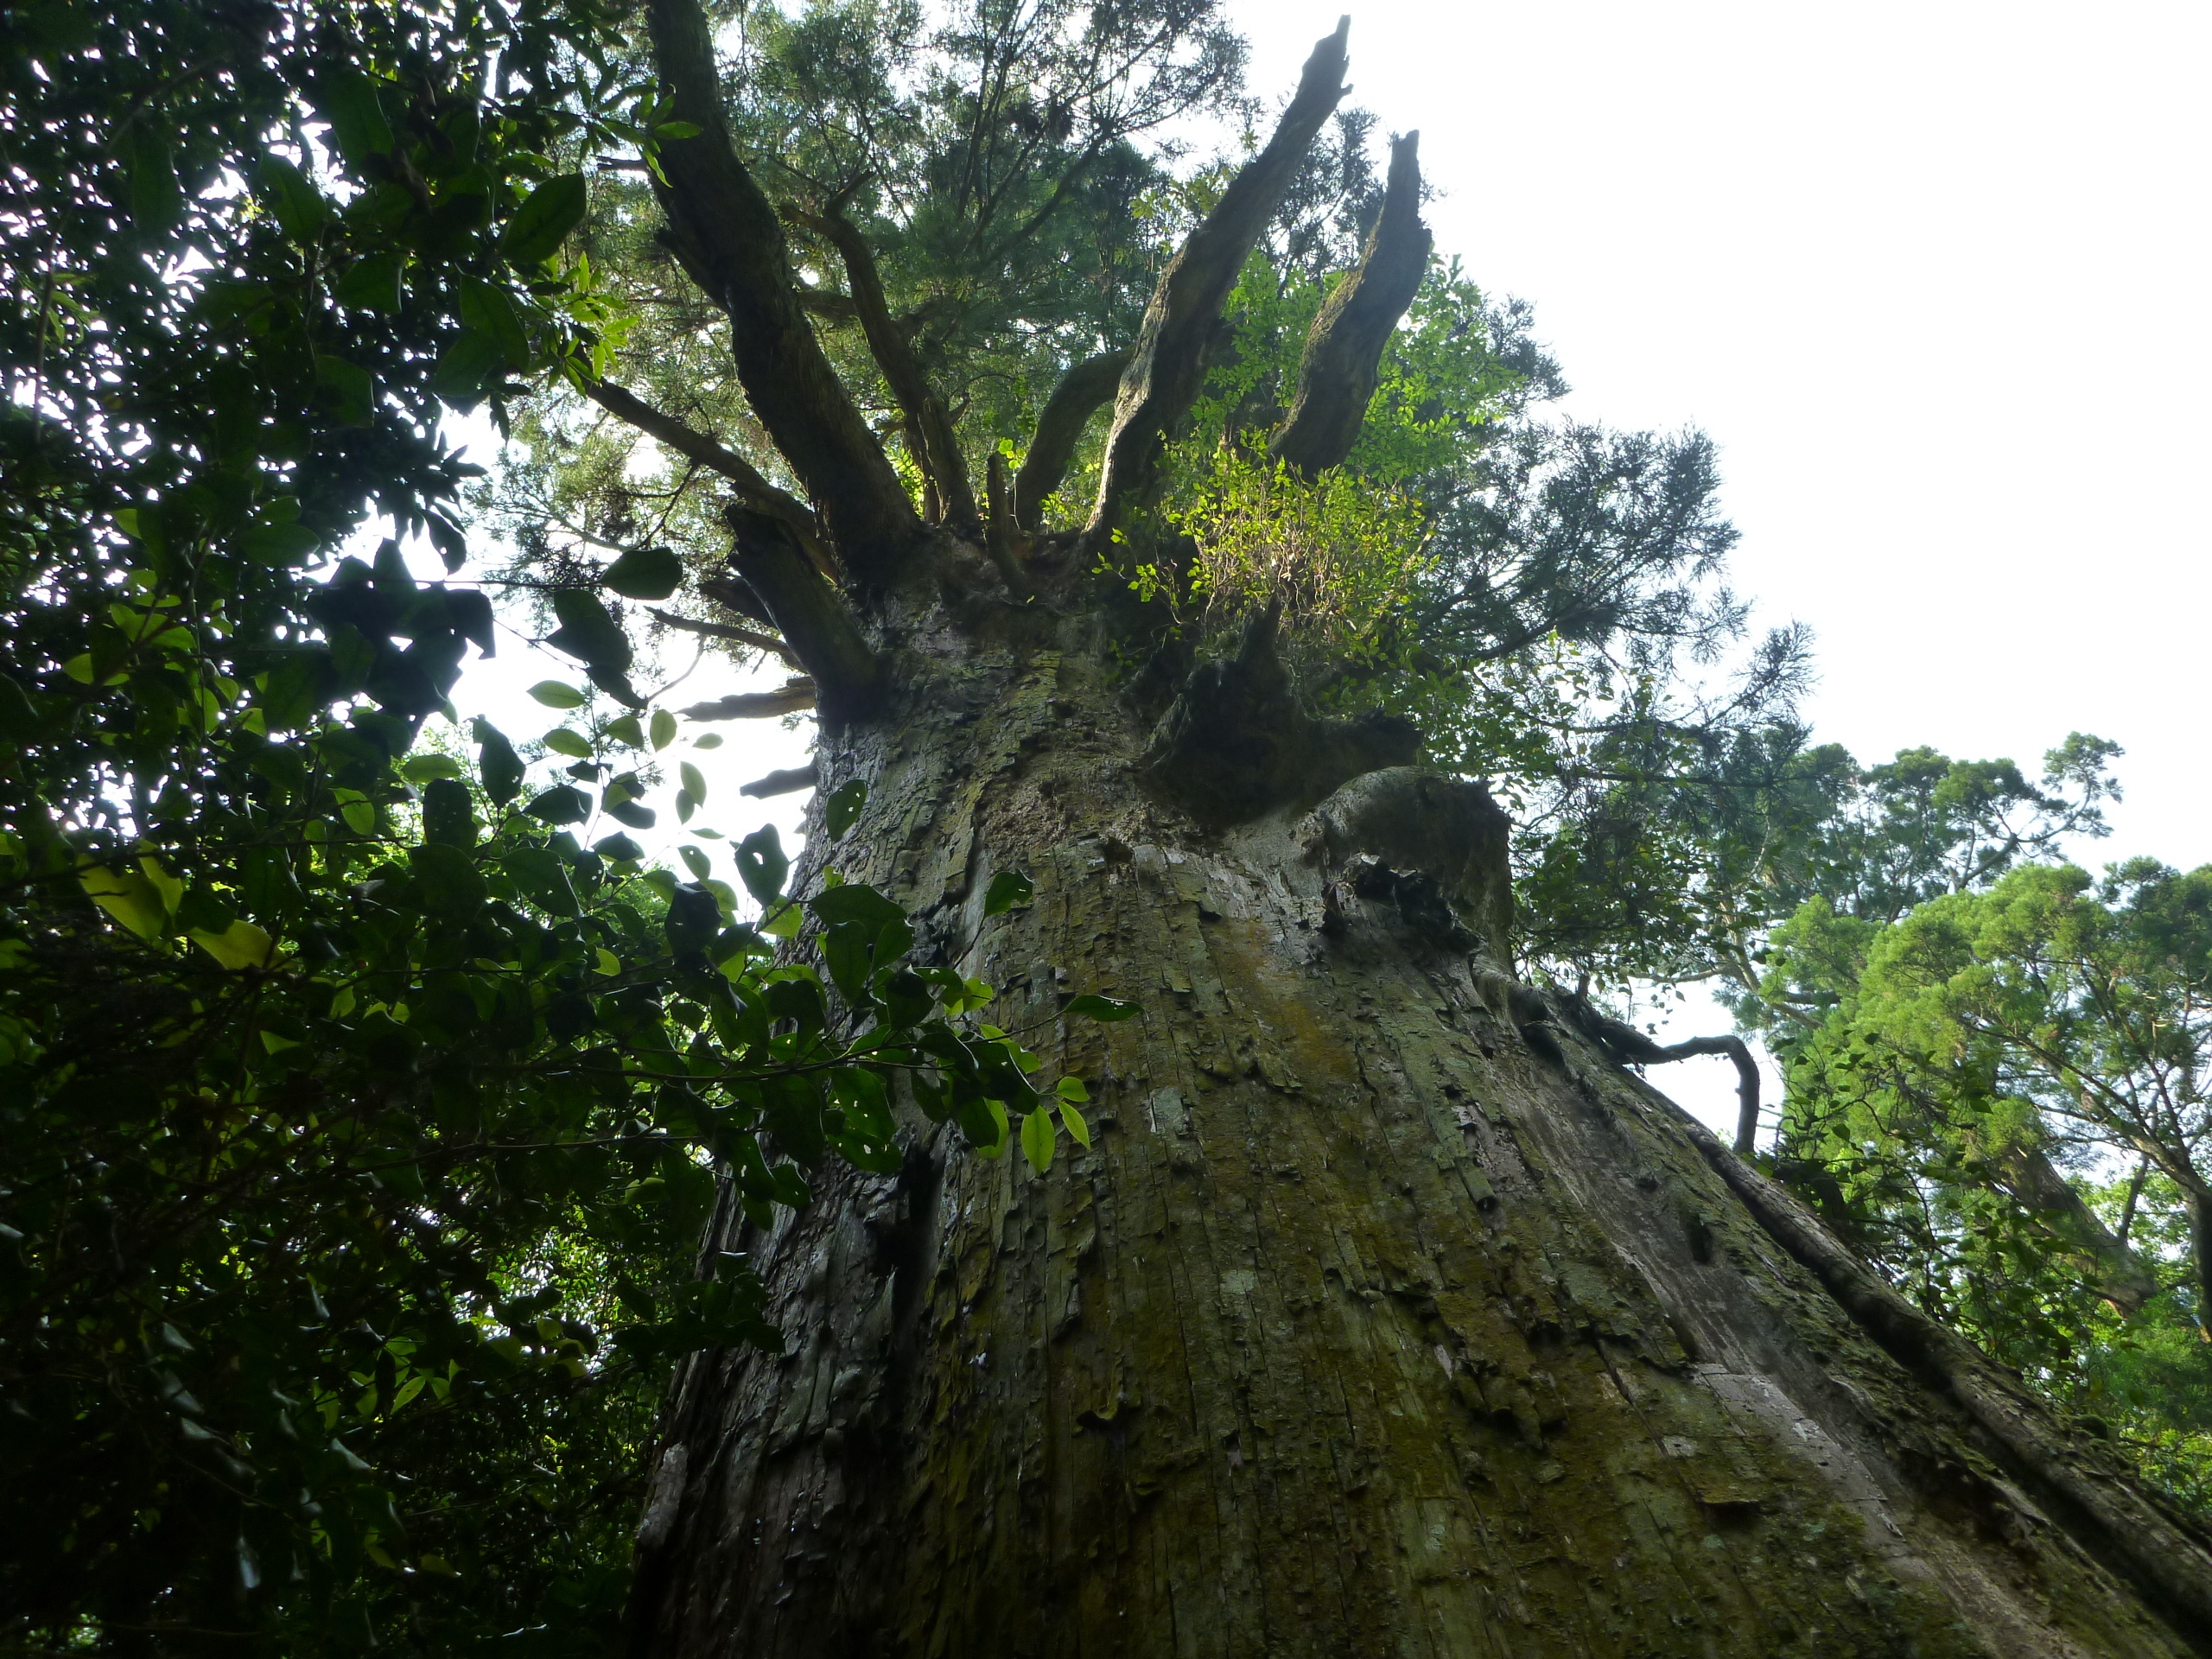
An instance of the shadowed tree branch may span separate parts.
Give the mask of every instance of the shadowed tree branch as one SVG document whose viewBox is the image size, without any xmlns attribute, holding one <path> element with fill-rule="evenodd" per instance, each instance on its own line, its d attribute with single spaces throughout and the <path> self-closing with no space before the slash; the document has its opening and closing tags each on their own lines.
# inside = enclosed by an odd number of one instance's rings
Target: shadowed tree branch
<svg viewBox="0 0 2212 1659">
<path fill-rule="evenodd" d="M 685 718 L 702 721 L 776 717 L 815 708 L 817 701 L 817 687 L 811 678 L 802 676 L 789 679 L 784 685 L 771 691 L 733 694 L 711 701 L 689 706 L 679 711 Z"/>
<path fill-rule="evenodd" d="M 816 214 L 789 205 L 783 211 L 786 219 L 835 247 L 847 270 L 850 300 L 873 355 L 912 431 L 921 441 L 916 460 L 935 486 L 951 529 L 973 536 L 981 520 L 950 417 L 931 386 L 905 327 L 890 313 L 874 256 L 861 232 L 836 209 Z"/>
<path fill-rule="evenodd" d="M 753 509 L 785 523 L 817 565 L 829 574 L 836 568 L 822 543 L 815 517 L 804 502 L 772 484 L 741 456 L 612 382 L 600 380 L 587 385 L 587 394 L 611 414 L 673 450 L 731 480 Z"/>
<path fill-rule="evenodd" d="M 2158 1279 L 2125 1243 L 2110 1231 L 2039 1147 L 2014 1145 L 2003 1147 L 1996 1155 L 1999 1184 L 2018 1203 L 2047 1218 L 2048 1224 L 2082 1262 L 2090 1287 L 2125 1313 L 2134 1313 L 2159 1291 Z"/>
<path fill-rule="evenodd" d="M 709 638 L 728 640 L 772 654 L 794 667 L 798 664 L 795 654 L 784 640 L 753 629 L 692 619 L 659 607 L 648 607 L 648 613 L 668 626 Z"/>
<path fill-rule="evenodd" d="M 733 504 L 724 514 L 734 537 L 733 563 L 741 579 L 816 683 L 818 702 L 824 719 L 832 723 L 862 714 L 872 704 L 881 688 L 881 664 L 863 637 L 842 595 L 812 567 L 782 521 Z"/>
<path fill-rule="evenodd" d="M 696 136 L 663 141 L 658 155 L 664 179 L 653 187 L 669 220 L 670 240 L 683 263 L 728 316 L 741 382 L 771 437 L 815 502 L 823 530 L 845 568 L 864 582 L 885 577 L 920 537 L 922 526 L 899 479 L 821 348 L 799 296 L 782 227 L 773 207 L 735 154 L 724 111 L 711 31 L 698 0 L 650 0 L 648 22 L 658 70 L 671 99 L 671 118 L 699 128 Z"/>
<path fill-rule="evenodd" d="M 1202 387 L 1224 302 L 1251 250 L 1323 124 L 1344 95 L 1349 17 L 1344 17 L 1333 35 L 1319 41 L 1302 73 L 1300 86 L 1265 148 L 1238 171 L 1213 209 L 1169 261 L 1147 306 L 1119 397 L 1097 498 L 1085 535 L 1094 544 L 1105 543 L 1134 510 L 1147 505 L 1160 482 L 1163 450 L 1174 428 L 1188 412 Z"/>
<path fill-rule="evenodd" d="M 1331 292 L 1308 332 L 1291 408 L 1269 447 L 1274 456 L 1308 478 L 1345 460 L 1357 439 L 1377 384 L 1380 356 L 1426 274 L 1433 238 L 1420 217 L 1421 178 L 1417 159 L 1417 131 L 1393 140 L 1385 204 L 1366 242 L 1359 265 Z"/>
<path fill-rule="evenodd" d="M 1005 456 L 995 450 L 989 455 L 987 477 L 988 519 L 984 530 L 985 551 L 1014 596 L 1025 599 L 1033 592 L 1014 546 L 1015 531 Z"/>
<path fill-rule="evenodd" d="M 1753 1151 L 1759 1117 L 1760 1078 L 1757 1063 L 1741 1038 L 1734 1035 L 1694 1039 L 1662 1046 L 1633 1027 L 1604 1014 L 1578 994 L 1560 998 L 1575 1026 L 1619 1064 L 1653 1065 L 1706 1055 L 1726 1054 L 1732 1062 L 1738 1076 L 1738 1114 L 1733 1149 L 1739 1157 L 1749 1157 Z"/>
<path fill-rule="evenodd" d="M 1014 486 L 1014 520 L 1024 532 L 1040 530 L 1042 504 L 1063 482 L 1085 427 L 1099 408 L 1112 399 L 1131 359 L 1128 349 L 1116 349 L 1077 362 L 1065 372 L 1044 408 Z"/>
</svg>

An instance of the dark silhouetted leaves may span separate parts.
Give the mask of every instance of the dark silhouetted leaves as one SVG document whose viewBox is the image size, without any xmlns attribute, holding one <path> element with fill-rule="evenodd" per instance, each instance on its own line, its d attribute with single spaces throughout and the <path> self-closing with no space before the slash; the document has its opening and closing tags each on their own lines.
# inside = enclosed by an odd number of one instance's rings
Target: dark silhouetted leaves
<svg viewBox="0 0 2212 1659">
<path fill-rule="evenodd" d="M 642 601 L 658 601 L 671 596 L 681 583 L 683 569 L 681 559 L 672 549 L 665 546 L 631 549 L 619 556 L 601 575 L 601 585 L 624 597 Z"/>
<path fill-rule="evenodd" d="M 557 175 L 534 188 L 506 226 L 501 239 L 501 252 L 511 263 L 525 267 L 538 265 L 556 252 L 568 234 L 582 219 L 587 206 L 585 181 L 581 174 Z"/>
<path fill-rule="evenodd" d="M 864 780 L 853 778 L 829 794 L 824 803 L 824 826 L 827 836 L 833 841 L 840 839 L 859 817 L 868 798 L 868 786 Z"/>
<path fill-rule="evenodd" d="M 780 846 L 779 836 L 771 824 L 746 836 L 734 849 L 735 863 L 742 883 L 756 900 L 765 907 L 772 907 L 781 897 L 790 863 Z"/>
</svg>

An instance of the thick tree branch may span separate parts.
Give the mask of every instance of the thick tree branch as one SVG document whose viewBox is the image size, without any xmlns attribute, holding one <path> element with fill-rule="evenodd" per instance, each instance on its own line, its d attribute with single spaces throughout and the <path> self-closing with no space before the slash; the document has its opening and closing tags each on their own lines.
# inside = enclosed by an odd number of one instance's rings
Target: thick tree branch
<svg viewBox="0 0 2212 1659">
<path fill-rule="evenodd" d="M 1433 238 L 1420 217 L 1421 179 L 1417 159 L 1418 132 L 1393 139 L 1385 203 L 1366 243 L 1358 267 L 1331 292 L 1309 330 L 1290 409 L 1270 446 L 1272 454 L 1307 478 L 1344 461 L 1356 442 L 1377 385 L 1380 357 L 1426 273 Z"/>
<path fill-rule="evenodd" d="M 678 711 L 686 718 L 702 721 L 774 717 L 813 709 L 817 702 L 817 686 L 812 679 L 801 675 L 771 691 L 728 695 L 713 701 L 691 705 Z"/>
<path fill-rule="evenodd" d="M 1707 1055 L 1725 1054 L 1732 1061 L 1738 1077 L 1738 1110 L 1734 1149 L 1738 1157 L 1749 1157 L 1754 1149 L 1759 1119 L 1761 1083 L 1757 1063 L 1742 1038 L 1732 1035 L 1694 1039 L 1662 1046 L 1630 1025 L 1605 1016 L 1580 995 L 1561 998 L 1574 1024 L 1618 1064 L 1652 1065 Z"/>
<path fill-rule="evenodd" d="M 2159 1291 L 2158 1280 L 2134 1252 L 2108 1230 L 2039 1147 L 2006 1147 L 1999 1157 L 1999 1184 L 2018 1204 L 2044 1217 L 2053 1231 L 2085 1267 L 2090 1288 L 2125 1313 L 2133 1313 Z"/>
<path fill-rule="evenodd" d="M 711 31 L 698 0 L 649 0 L 648 21 L 657 67 L 671 98 L 670 117 L 701 129 L 695 137 L 664 141 L 658 152 L 665 182 L 654 181 L 677 251 L 728 316 L 741 382 L 772 440 L 814 501 L 822 526 L 845 567 L 864 581 L 886 576 L 921 536 L 922 527 L 899 479 L 820 347 L 799 296 L 780 220 L 735 152 L 724 114 Z"/>
<path fill-rule="evenodd" d="M 817 765 L 810 764 L 803 767 L 772 772 L 762 778 L 741 785 L 739 794 L 753 798 L 765 798 L 817 787 L 820 779 Z"/>
<path fill-rule="evenodd" d="M 1112 399 L 1131 359 L 1129 351 L 1123 349 L 1102 353 L 1075 364 L 1065 372 L 1039 415 L 1037 427 L 1014 484 L 1014 520 L 1024 531 L 1033 533 L 1042 528 L 1042 504 L 1062 483 L 1089 421 L 1097 410 Z"/>
<path fill-rule="evenodd" d="M 823 546 L 815 517 L 804 502 L 773 485 L 746 460 L 712 438 L 650 404 L 614 383 L 601 380 L 586 386 L 587 394 L 610 413 L 673 450 L 731 480 L 751 508 L 784 522 L 821 569 L 832 569 L 827 550 Z"/>
<path fill-rule="evenodd" d="M 810 314 L 825 320 L 834 325 L 846 323 L 858 319 L 858 309 L 850 296 L 828 290 L 801 286 L 798 290 L 799 304 Z"/>
<path fill-rule="evenodd" d="M 861 231 L 836 210 L 815 214 L 788 206 L 784 215 L 791 222 L 821 238 L 836 250 L 847 270 L 850 299 L 873 355 L 912 431 L 920 437 L 920 451 L 916 459 L 936 486 L 951 528 L 972 536 L 981 524 L 976 501 L 949 416 L 930 385 L 906 330 L 891 315 L 874 254 Z"/>
<path fill-rule="evenodd" d="M 1106 541 L 1158 488 L 1166 443 L 1201 391 L 1224 303 L 1255 242 L 1324 124 L 1343 97 L 1349 17 L 1331 35 L 1318 42 L 1302 73 L 1300 87 L 1265 148 L 1239 171 L 1216 206 L 1169 262 L 1151 299 L 1121 389 L 1097 499 L 1085 534 L 1094 544 Z"/>
<path fill-rule="evenodd" d="M 724 514 L 734 537 L 733 563 L 740 577 L 814 681 L 822 715 L 832 724 L 866 712 L 880 690 L 881 666 L 840 594 L 814 569 L 780 521 L 734 505 Z"/>
<path fill-rule="evenodd" d="M 657 607 L 648 607 L 648 613 L 667 626 L 706 637 L 732 641 L 772 654 L 793 666 L 798 666 L 796 656 L 784 640 L 756 630 L 696 620 Z"/>
<path fill-rule="evenodd" d="M 995 449 L 988 458 L 987 481 L 988 518 L 983 531 L 986 553 L 998 570 L 1010 592 L 1016 598 L 1027 598 L 1033 589 L 1014 547 L 1015 531 L 1005 457 Z"/>
</svg>

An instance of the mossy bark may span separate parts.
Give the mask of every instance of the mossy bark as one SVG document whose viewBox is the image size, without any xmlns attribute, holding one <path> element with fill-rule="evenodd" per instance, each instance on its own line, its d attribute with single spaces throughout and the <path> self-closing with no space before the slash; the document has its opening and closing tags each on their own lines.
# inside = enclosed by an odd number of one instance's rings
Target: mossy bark
<svg viewBox="0 0 2212 1659">
<path fill-rule="evenodd" d="M 2171 1655 L 2204 1651 L 2202 1635 L 2038 1495 L 1956 1397 L 1902 1365 L 1745 1205 L 1665 1099 L 1567 1031 L 1517 1014 L 1496 933 L 1503 868 L 1481 835 L 1397 840 L 1476 848 L 1469 870 L 1413 872 L 1390 865 L 1369 791 L 1339 811 L 1297 799 L 1233 829 L 1209 829 L 1147 791 L 1144 726 L 1122 710 L 1078 620 L 1054 629 L 1032 610 L 997 641 L 926 614 L 886 643 L 899 664 L 895 702 L 824 741 L 823 785 L 868 779 L 867 815 L 836 846 L 810 855 L 928 912 L 927 948 L 1001 989 L 992 1018 L 1090 1086 L 1096 1143 L 1036 1175 L 1015 1154 L 987 1161 L 919 1120 L 900 1176 L 823 1171 L 815 1204 L 764 1237 L 734 1224 L 718 1242 L 754 1254 L 790 1351 L 698 1355 L 678 1376 L 639 1543 L 636 1650 L 659 1656 L 997 1656 Z M 1063 1020 L 1065 999 L 1087 989 L 1141 999 L 1141 1018 L 1109 1027 Z M 1000 868 L 1034 878 L 1032 907 L 985 922 L 981 894 Z"/>
</svg>

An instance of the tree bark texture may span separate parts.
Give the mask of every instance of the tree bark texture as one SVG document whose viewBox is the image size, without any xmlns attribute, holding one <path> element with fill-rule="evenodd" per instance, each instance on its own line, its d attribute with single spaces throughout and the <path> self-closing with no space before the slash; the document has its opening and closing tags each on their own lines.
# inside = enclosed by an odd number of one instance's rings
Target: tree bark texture
<svg viewBox="0 0 2212 1659">
<path fill-rule="evenodd" d="M 1756 1175 L 1504 973 L 1503 821 L 1456 785 L 1378 772 L 1224 827 L 1166 798 L 1087 620 L 974 597 L 890 607 L 879 648 L 898 671 L 881 705 L 824 738 L 821 785 L 868 779 L 866 813 L 836 846 L 810 842 L 806 878 L 830 864 L 927 912 L 924 949 L 1001 988 L 991 1018 L 1091 1087 L 1092 1151 L 1063 1141 L 1049 1173 L 976 1155 L 918 1119 L 901 1175 L 822 1169 L 814 1205 L 763 1236 L 734 1220 L 715 1242 L 754 1255 L 789 1351 L 695 1355 L 672 1392 L 639 1545 L 634 1651 L 676 1659 L 1069 1656 L 2168 1656 L 2212 1651 L 2189 1586 L 2203 1538 L 2133 1490 L 2153 1542 L 2131 1546 L 1991 1424 L 1987 1401 L 1921 1360 L 1825 1257 L 1816 1223 L 1762 1198 Z M 2037 1416 L 2072 1478 L 2126 1484 L 2100 1444 Z M 1105 1027 L 1062 1018 L 1067 998 L 1092 989 L 1142 1000 L 1140 1018 Z M 1034 879 L 1033 906 L 986 921 L 982 895 L 1002 868 Z M 2013 1399 L 1993 1367 L 1972 1387 Z"/>
</svg>

